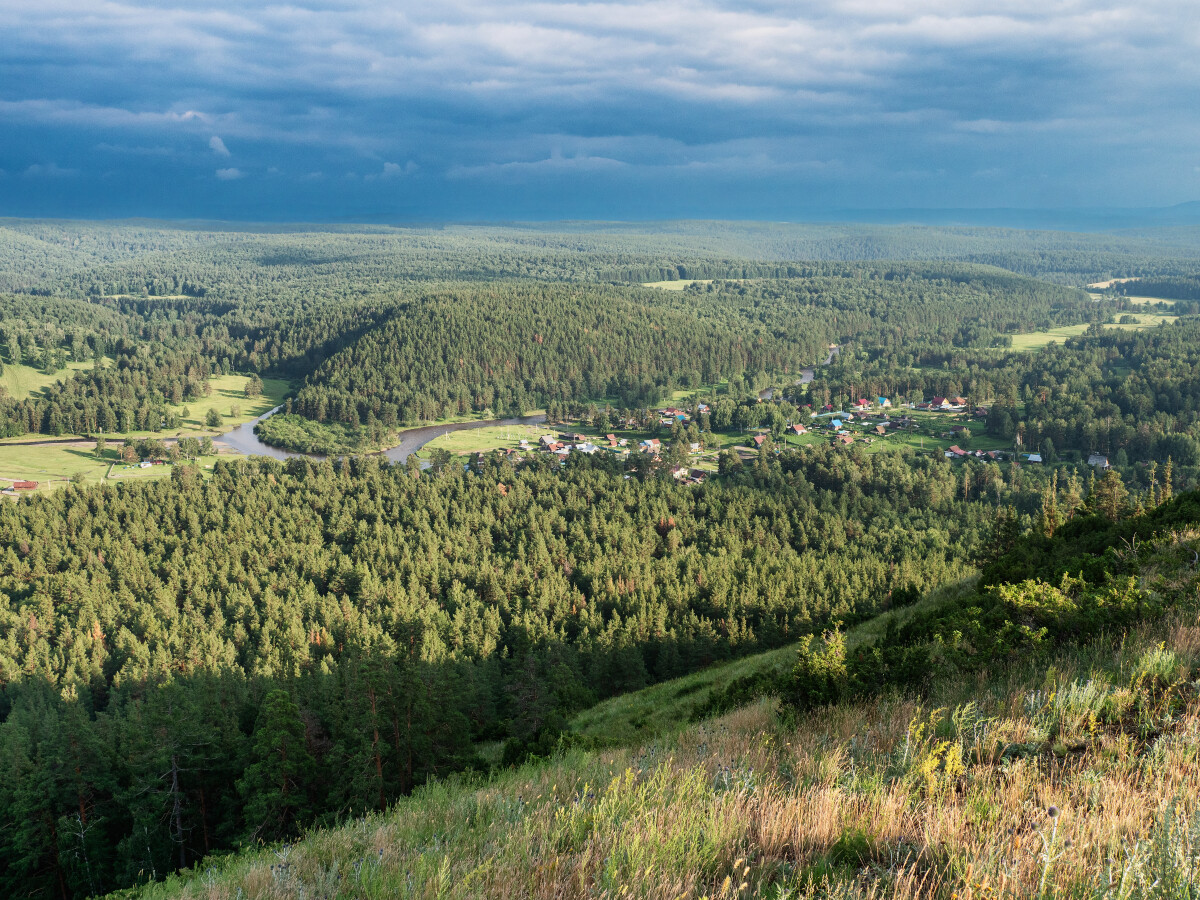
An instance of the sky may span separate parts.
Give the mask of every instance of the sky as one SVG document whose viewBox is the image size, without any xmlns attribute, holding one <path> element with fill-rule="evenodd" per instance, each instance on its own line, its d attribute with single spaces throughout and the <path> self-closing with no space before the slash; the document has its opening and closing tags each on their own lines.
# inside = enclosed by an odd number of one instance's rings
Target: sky
<svg viewBox="0 0 1200 900">
<path fill-rule="evenodd" d="M 263 4 L 230 0 L 0 0 L 0 215 L 108 218 L 136 216 L 284 221 L 469 221 L 691 218 L 803 220 L 852 209 L 1163 206 L 1200 199 L 1200 20 L 1194 0 L 657 0 L 649 2 L 518 2 L 320 0 Z"/>
</svg>

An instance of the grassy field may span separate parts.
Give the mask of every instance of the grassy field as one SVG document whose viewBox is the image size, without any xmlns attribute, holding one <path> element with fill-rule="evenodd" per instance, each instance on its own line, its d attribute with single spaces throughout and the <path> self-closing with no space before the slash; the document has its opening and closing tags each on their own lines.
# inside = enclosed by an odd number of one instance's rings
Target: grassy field
<svg viewBox="0 0 1200 900">
<path fill-rule="evenodd" d="M 547 434 L 556 434 L 563 429 L 559 426 L 535 425 L 508 425 L 504 426 L 493 426 L 452 432 L 434 439 L 422 449 L 428 453 L 442 448 L 454 455 L 471 455 L 477 452 L 486 452 L 497 449 L 518 448 L 520 439 L 526 439 L 531 446 L 536 446 L 540 436 Z"/>
<path fill-rule="evenodd" d="M 1012 349 L 1025 351 L 1040 350 L 1052 342 L 1063 343 L 1069 338 L 1083 334 L 1089 326 L 1085 324 L 1065 326 L 1045 331 L 1032 332 L 1012 335 Z"/>
<path fill-rule="evenodd" d="M 8 443 L 0 444 L 0 487 L 7 486 L 7 481 L 22 480 L 38 481 L 38 492 L 57 489 L 70 482 L 73 476 L 82 473 L 87 483 L 98 483 L 111 473 L 113 481 L 165 477 L 170 475 L 171 466 L 157 466 L 147 469 L 125 468 L 119 459 L 119 451 L 110 444 L 101 460 L 96 457 L 93 442 L 74 442 L 63 444 L 16 444 Z M 216 457 L 201 457 L 201 467 L 210 467 Z"/>
<path fill-rule="evenodd" d="M 252 400 L 246 398 L 244 393 L 249 377 L 240 375 L 224 375 L 210 379 L 213 390 L 209 397 L 172 407 L 180 415 L 186 407 L 191 415 L 184 420 L 184 428 L 207 433 L 213 430 L 205 426 L 205 417 L 210 409 L 216 409 L 223 419 L 220 430 L 226 430 L 261 415 L 282 403 L 289 390 L 289 384 L 286 380 L 269 378 L 263 379 L 264 394 Z M 233 417 L 229 415 L 231 406 L 240 406 L 240 415 Z"/>
<path fill-rule="evenodd" d="M 1025 351 L 1040 350 L 1052 342 L 1063 342 L 1069 338 L 1083 334 L 1089 326 L 1085 324 L 1065 326 L 1049 330 L 1012 335 L 1012 349 Z M 1128 330 L 1141 330 L 1157 327 L 1162 324 L 1172 324 L 1179 317 L 1172 315 L 1145 313 L 1123 313 L 1117 315 L 1132 315 L 1138 320 L 1136 324 L 1111 324 L 1104 327 Z M 1139 298 L 1147 303 L 1162 302 L 1152 298 Z M 1136 298 L 1126 298 L 1132 300 Z"/>
<path fill-rule="evenodd" d="M 669 290 L 681 291 L 693 284 L 712 284 L 712 279 L 682 279 L 678 280 L 673 280 L 642 283 L 643 286 L 652 287 Z"/>
<path fill-rule="evenodd" d="M 29 366 L 5 364 L 0 379 L 0 384 L 7 392 L 9 396 L 15 399 L 24 399 L 39 393 L 50 385 L 70 377 L 74 371 L 91 369 L 93 365 L 92 359 L 78 362 L 69 362 L 66 369 L 55 374 L 50 375 Z"/>
<path fill-rule="evenodd" d="M 1126 313 L 1122 315 L 1133 315 L 1137 320 L 1137 324 L 1116 324 L 1104 327 L 1116 328 L 1126 330 L 1144 330 L 1172 324 L 1177 320 L 1179 316 L 1162 314 L 1142 313 Z"/>
<path fill-rule="evenodd" d="M 74 474 L 83 473 L 89 482 L 99 482 L 107 471 L 109 463 L 117 459 L 116 450 L 109 451 L 107 461 L 97 460 L 94 453 L 94 444 L 44 444 L 38 445 L 5 443 L 0 446 L 0 478 L 14 480 L 31 480 L 39 482 L 39 491 L 49 489 L 56 483 L 66 483 Z M 0 488 L 7 483 L 0 480 Z"/>
</svg>

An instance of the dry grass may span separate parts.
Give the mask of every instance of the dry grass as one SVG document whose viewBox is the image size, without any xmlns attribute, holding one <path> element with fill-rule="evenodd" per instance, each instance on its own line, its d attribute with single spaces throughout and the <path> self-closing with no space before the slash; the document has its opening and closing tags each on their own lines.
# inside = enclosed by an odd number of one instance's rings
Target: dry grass
<svg viewBox="0 0 1200 900">
<path fill-rule="evenodd" d="M 1112 640 L 974 679 L 940 682 L 924 702 L 897 696 L 828 708 L 789 724 L 768 700 L 639 748 L 593 753 L 573 751 L 555 761 L 472 783 L 464 778 L 427 786 L 388 811 L 310 835 L 292 848 L 270 848 L 215 863 L 213 870 L 142 890 L 145 897 L 233 898 L 407 897 L 660 898 L 829 897 L 878 898 L 1193 897 L 1188 886 L 1200 872 L 1200 620 L 1182 611 L 1170 619 Z M 1147 580 L 1194 610 L 1200 603 L 1196 571 L 1182 568 Z M 1187 533 L 1162 558 L 1179 555 L 1198 541 Z"/>
</svg>

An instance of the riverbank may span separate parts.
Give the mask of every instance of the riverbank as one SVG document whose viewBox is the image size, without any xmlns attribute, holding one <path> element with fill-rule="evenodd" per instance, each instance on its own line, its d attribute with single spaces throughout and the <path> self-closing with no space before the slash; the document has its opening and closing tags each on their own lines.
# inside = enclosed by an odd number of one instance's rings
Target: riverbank
<svg viewBox="0 0 1200 900">
<path fill-rule="evenodd" d="M 534 425 L 546 422 L 546 416 L 541 413 L 529 416 L 435 424 L 404 429 L 393 435 L 395 441 L 391 446 L 381 450 L 368 451 L 368 455 L 381 455 L 394 463 L 404 463 L 409 456 L 416 453 L 432 440 L 453 432 L 505 425 Z M 328 454 L 307 453 L 274 446 L 263 441 L 256 429 L 258 424 L 280 414 L 281 407 L 276 407 L 253 421 L 241 425 L 217 439 L 218 443 L 240 454 L 266 456 L 280 460 L 299 457 L 321 458 Z"/>
</svg>

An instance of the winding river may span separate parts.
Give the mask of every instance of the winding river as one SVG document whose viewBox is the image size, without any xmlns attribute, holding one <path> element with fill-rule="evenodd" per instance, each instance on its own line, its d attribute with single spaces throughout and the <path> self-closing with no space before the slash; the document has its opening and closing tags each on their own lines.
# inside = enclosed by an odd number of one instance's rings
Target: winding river
<svg viewBox="0 0 1200 900">
<path fill-rule="evenodd" d="M 401 463 L 437 437 L 453 432 L 499 425 L 531 425 L 545 422 L 546 415 L 529 416 L 414 427 L 399 432 L 399 444 L 382 452 L 390 462 Z M 214 438 L 215 442 L 241 454 L 265 456 L 281 460 L 306 456 L 319 459 L 319 455 L 286 450 L 268 445 L 260 440 L 254 430 L 257 424 L 278 412 L 283 406 L 277 406 L 261 416 L 237 426 L 227 433 Z M 816 374 L 813 368 L 804 368 L 795 384 L 809 384 Z M 829 365 L 839 348 L 833 347 L 822 365 Z M 761 399 L 772 399 L 773 388 L 759 393 Z"/>
<path fill-rule="evenodd" d="M 815 369 L 811 367 L 807 367 L 800 370 L 800 378 L 793 382 L 794 385 L 803 385 L 811 383 L 814 379 L 815 375 Z M 769 400 L 773 398 L 775 390 L 774 388 L 769 388 L 760 392 L 758 396 L 763 400 Z M 839 353 L 840 349 L 836 347 L 831 347 L 827 358 L 821 365 L 829 365 L 832 361 L 834 355 Z"/>
<path fill-rule="evenodd" d="M 399 432 L 399 443 L 381 453 L 391 462 L 403 464 L 409 455 L 415 453 L 431 441 L 442 435 L 459 431 L 499 425 L 525 425 L 540 424 L 546 420 L 545 414 L 529 416 L 416 427 Z M 257 423 L 266 419 L 278 412 L 283 407 L 276 407 L 256 419 L 249 421 L 214 439 L 216 443 L 221 444 L 240 454 L 266 456 L 281 460 L 290 458 L 307 456 L 319 458 L 317 454 L 306 454 L 274 447 L 262 442 L 254 432 Z"/>
</svg>

